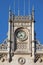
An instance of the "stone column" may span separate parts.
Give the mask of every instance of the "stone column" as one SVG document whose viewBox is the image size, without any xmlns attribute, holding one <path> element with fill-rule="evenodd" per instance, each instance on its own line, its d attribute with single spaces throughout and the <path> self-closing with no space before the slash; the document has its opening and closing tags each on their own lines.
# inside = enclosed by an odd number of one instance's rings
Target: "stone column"
<svg viewBox="0 0 43 65">
<path fill-rule="evenodd" d="M 35 24 L 34 19 L 34 6 L 32 9 L 32 57 L 34 61 L 35 57 L 35 47 L 34 36 L 34 22 Z"/>
<path fill-rule="evenodd" d="M 32 22 L 32 56 L 34 59 L 35 48 L 34 37 L 34 22 Z"/>
<path fill-rule="evenodd" d="M 13 20 L 12 24 L 11 33 L 11 37 L 12 45 L 11 43 L 12 48 L 11 46 L 12 50 L 12 53 L 14 53 L 14 15 L 12 13 L 12 22 Z"/>
<path fill-rule="evenodd" d="M 10 62 L 11 50 L 11 23 L 9 21 L 9 25 L 8 29 L 9 27 L 8 34 L 8 59 Z"/>
<path fill-rule="evenodd" d="M 11 32 L 12 22 L 11 17 L 12 19 L 11 15 L 12 17 L 11 13 L 11 9 L 9 12 L 9 20 L 8 25 L 9 23 L 8 28 L 8 44 L 7 42 L 8 46 L 8 49 L 7 47 L 8 53 L 8 58 L 7 56 L 9 63 L 11 60 L 11 41 L 12 43 L 11 38 Z"/>
</svg>

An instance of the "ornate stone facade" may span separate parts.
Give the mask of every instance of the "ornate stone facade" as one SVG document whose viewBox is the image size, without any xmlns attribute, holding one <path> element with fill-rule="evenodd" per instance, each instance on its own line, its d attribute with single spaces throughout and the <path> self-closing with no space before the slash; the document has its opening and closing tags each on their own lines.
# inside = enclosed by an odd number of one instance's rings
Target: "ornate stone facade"
<svg viewBox="0 0 43 65">
<path fill-rule="evenodd" d="M 37 41 L 35 37 L 34 24 L 35 23 L 34 16 L 34 9 L 32 9 L 32 13 L 31 16 L 16 16 L 12 14 L 11 9 L 9 12 L 9 24 L 8 31 L 8 35 L 7 39 L 2 43 L 4 44 L 0 44 L 0 61 L 1 65 L 4 65 L 2 64 L 7 65 L 7 64 L 10 65 L 35 65 L 35 61 L 37 65 L 38 65 L 39 59 L 41 63 L 42 61 L 42 65 L 43 64 L 42 60 L 43 62 L 43 45 L 40 44 L 38 40 Z M 39 64 L 41 65 L 40 62 Z M 5 63 L 2 63 L 3 62 Z M 10 62 L 10 63 L 9 64 L 9 62 Z"/>
</svg>

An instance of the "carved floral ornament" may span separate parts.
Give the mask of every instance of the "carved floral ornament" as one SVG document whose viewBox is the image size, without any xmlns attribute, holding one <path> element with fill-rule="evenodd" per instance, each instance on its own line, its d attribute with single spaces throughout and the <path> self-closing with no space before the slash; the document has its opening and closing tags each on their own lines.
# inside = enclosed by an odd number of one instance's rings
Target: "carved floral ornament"
<svg viewBox="0 0 43 65">
<path fill-rule="evenodd" d="M 7 54 L 0 54 L 0 59 L 3 63 L 6 59 L 7 61 Z"/>
<path fill-rule="evenodd" d="M 26 61 L 25 58 L 21 57 L 18 59 L 19 64 L 23 65 L 23 63 L 24 65 Z"/>
</svg>

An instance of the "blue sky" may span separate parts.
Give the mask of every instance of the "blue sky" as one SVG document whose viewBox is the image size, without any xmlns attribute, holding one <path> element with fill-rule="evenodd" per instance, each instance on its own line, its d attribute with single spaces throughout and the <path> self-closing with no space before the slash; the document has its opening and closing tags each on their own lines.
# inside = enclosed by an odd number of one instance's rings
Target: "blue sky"
<svg viewBox="0 0 43 65">
<path fill-rule="evenodd" d="M 6 37 L 7 37 L 8 27 L 8 20 L 9 6 L 10 6 L 12 11 L 14 12 L 14 8 L 15 10 L 15 15 L 18 15 L 18 0 L 5 0 L 0 0 L 0 42 L 1 44 Z M 35 22 L 36 20 L 35 25 L 36 37 L 43 45 L 43 0 L 30 0 L 30 4 L 29 5 L 29 0 L 25 0 L 25 10 L 26 14 L 25 15 L 28 15 L 28 11 L 29 11 L 31 15 L 32 7 L 34 4 L 35 12 Z M 20 2 L 19 7 L 20 11 L 20 15 L 24 15 L 23 13 L 24 11 L 24 0 L 19 0 L 19 4 Z M 14 5 L 14 1 L 15 1 L 15 8 Z"/>
</svg>

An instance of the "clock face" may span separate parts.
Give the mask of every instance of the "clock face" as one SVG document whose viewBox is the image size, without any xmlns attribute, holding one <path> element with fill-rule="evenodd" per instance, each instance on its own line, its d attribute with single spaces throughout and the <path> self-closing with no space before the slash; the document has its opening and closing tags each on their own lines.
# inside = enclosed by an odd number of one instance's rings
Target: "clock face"
<svg viewBox="0 0 43 65">
<path fill-rule="evenodd" d="M 19 38 L 21 40 L 25 40 L 27 36 L 26 37 L 26 32 L 25 32 L 21 30 L 17 32 L 17 38 Z"/>
</svg>

